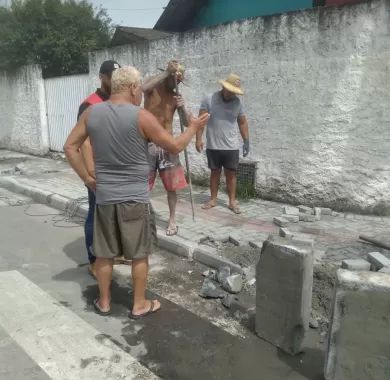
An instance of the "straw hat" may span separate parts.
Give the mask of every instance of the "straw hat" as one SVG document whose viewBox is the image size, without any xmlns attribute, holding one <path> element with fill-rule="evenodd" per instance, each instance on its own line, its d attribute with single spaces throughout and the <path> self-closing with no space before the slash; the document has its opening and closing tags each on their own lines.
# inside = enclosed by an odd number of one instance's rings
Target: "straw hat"
<svg viewBox="0 0 390 380">
<path fill-rule="evenodd" d="M 219 80 L 219 83 L 227 90 L 235 94 L 242 95 L 244 95 L 244 91 L 241 89 L 241 85 L 240 78 L 238 75 L 232 73 L 224 80 Z"/>
</svg>

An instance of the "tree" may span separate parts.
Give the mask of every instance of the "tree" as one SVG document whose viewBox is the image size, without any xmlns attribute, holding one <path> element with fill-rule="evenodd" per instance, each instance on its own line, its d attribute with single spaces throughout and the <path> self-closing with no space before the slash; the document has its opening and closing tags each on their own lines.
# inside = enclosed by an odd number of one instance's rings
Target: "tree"
<svg viewBox="0 0 390 380">
<path fill-rule="evenodd" d="M 86 1 L 77 2 L 73 0 L 14 0 L 9 9 L 0 7 L 0 70 L 11 70 L 26 64 L 41 64 L 44 77 L 50 77 L 88 72 L 88 52 L 94 50 L 108 47 L 112 30 L 111 22 L 103 8 L 96 12 L 91 4 Z"/>
</svg>

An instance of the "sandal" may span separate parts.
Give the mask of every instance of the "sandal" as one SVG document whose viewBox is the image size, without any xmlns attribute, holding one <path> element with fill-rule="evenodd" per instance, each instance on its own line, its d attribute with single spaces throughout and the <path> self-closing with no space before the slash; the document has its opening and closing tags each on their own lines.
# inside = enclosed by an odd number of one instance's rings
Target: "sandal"
<svg viewBox="0 0 390 380">
<path fill-rule="evenodd" d="M 215 204 L 210 201 L 206 203 L 201 206 L 202 209 L 204 210 L 208 210 L 212 208 L 216 207 L 216 204 Z"/>
<path fill-rule="evenodd" d="M 103 311 L 99 305 L 98 303 L 99 301 L 98 297 L 97 299 L 95 299 L 93 303 L 96 313 L 102 316 L 107 316 L 111 314 L 111 309 L 110 309 L 107 311 Z"/>
<path fill-rule="evenodd" d="M 229 210 L 233 211 L 233 213 L 237 214 L 241 214 L 241 212 L 240 208 L 236 205 L 235 206 L 231 206 L 227 207 L 229 208 Z"/>
<path fill-rule="evenodd" d="M 155 300 L 151 300 L 150 302 L 151 304 L 150 309 L 146 312 L 142 314 L 136 315 L 135 313 L 134 315 L 132 311 L 129 312 L 128 317 L 133 320 L 138 320 L 152 314 L 158 312 L 160 309 L 161 311 L 161 306 L 157 309 L 155 309 L 156 302 Z"/>
<path fill-rule="evenodd" d="M 166 235 L 169 236 L 174 236 L 178 234 L 179 227 L 177 226 L 173 227 L 168 227 L 166 231 Z"/>
</svg>

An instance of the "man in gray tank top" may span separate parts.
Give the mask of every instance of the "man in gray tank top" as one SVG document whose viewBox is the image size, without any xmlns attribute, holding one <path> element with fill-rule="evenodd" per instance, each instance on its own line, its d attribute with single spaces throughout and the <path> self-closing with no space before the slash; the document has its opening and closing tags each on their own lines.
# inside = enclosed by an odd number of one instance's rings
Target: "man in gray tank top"
<svg viewBox="0 0 390 380">
<path fill-rule="evenodd" d="M 111 294 L 110 290 L 114 257 L 123 255 L 132 261 L 133 295 L 133 305 L 128 317 L 138 319 L 159 310 L 161 306 L 157 300 L 147 300 L 145 296 L 148 270 L 148 259 L 156 234 L 154 215 L 150 205 L 148 185 L 149 165 L 147 143 L 152 142 L 173 154 L 178 154 L 189 144 L 193 136 L 204 128 L 209 118 L 208 113 L 197 119 L 191 118 L 187 130 L 176 138 L 164 129 L 153 115 L 140 107 L 142 100 L 141 78 L 139 73 L 135 68 L 128 66 L 116 70 L 112 77 L 112 95 L 107 102 L 95 105 L 84 112 L 65 143 L 64 150 L 70 164 L 87 186 L 96 190 L 96 202 L 93 249 L 96 257 L 96 270 L 100 294 L 94 305 L 97 312 L 102 315 L 108 315 L 110 311 Z M 96 179 L 88 173 L 79 150 L 80 146 L 89 136 L 94 153 Z"/>
</svg>

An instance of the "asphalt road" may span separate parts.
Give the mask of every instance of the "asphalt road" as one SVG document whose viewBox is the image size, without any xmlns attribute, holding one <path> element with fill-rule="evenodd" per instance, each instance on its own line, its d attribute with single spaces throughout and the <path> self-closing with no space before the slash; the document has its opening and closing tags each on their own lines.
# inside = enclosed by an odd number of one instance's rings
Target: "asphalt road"
<svg viewBox="0 0 390 380">
<path fill-rule="evenodd" d="M 227 310 L 217 301 L 202 300 L 197 294 L 201 285 L 203 268 L 161 250 L 152 256 L 149 286 L 150 294 L 161 299 L 162 311 L 137 323 L 128 319 L 127 313 L 131 303 L 130 267 L 124 266 L 116 267 L 114 272 L 112 316 L 102 317 L 94 313 L 92 303 L 97 294 L 97 283 L 87 273 L 85 250 L 83 244 L 83 231 L 80 225 L 64 220 L 58 211 L 42 205 L 29 204 L 30 199 L 0 190 L 0 288 L 2 292 L 0 299 L 0 379 L 147 379 L 160 378 L 170 380 L 221 379 L 288 380 L 322 380 L 324 354 L 315 332 L 310 333 L 305 354 L 291 358 L 254 335 L 253 314 L 244 309 Z"/>
</svg>

